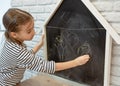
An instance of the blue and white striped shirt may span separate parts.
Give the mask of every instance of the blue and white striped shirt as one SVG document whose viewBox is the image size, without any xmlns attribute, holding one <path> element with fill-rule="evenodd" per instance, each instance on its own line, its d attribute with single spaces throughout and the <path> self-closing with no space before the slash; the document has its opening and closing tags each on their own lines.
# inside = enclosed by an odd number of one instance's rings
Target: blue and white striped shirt
<svg viewBox="0 0 120 86">
<path fill-rule="evenodd" d="M 26 69 L 29 69 L 40 72 L 53 73 L 55 72 L 55 62 L 53 61 L 47 61 L 43 60 L 39 57 L 35 56 L 35 55 L 31 49 L 29 52 L 25 46 L 21 46 L 16 43 L 11 42 L 7 41 L 5 41 L 3 48 L 1 52 L 0 59 L 0 86 L 11 86 L 16 85 L 16 83 L 20 82 L 20 81 L 23 77 L 23 75 Z"/>
</svg>

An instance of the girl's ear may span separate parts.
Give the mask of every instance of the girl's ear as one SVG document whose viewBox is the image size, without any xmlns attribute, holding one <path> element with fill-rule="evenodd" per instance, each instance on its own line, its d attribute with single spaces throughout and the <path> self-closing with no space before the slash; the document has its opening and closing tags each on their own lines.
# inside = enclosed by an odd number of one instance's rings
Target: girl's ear
<svg viewBox="0 0 120 86">
<path fill-rule="evenodd" d="M 10 32 L 10 36 L 13 38 L 17 38 L 17 34 L 14 32 Z"/>
</svg>

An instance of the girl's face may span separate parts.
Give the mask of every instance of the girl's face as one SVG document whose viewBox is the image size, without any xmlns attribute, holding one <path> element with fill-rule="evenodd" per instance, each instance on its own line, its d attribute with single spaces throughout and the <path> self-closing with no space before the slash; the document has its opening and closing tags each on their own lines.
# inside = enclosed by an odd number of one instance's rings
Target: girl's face
<svg viewBox="0 0 120 86">
<path fill-rule="evenodd" d="M 29 40 L 33 40 L 32 39 L 35 34 L 34 27 L 34 21 L 33 20 L 23 25 L 20 25 L 19 27 L 20 31 L 16 32 L 16 39 L 20 41 L 21 42 Z"/>
</svg>

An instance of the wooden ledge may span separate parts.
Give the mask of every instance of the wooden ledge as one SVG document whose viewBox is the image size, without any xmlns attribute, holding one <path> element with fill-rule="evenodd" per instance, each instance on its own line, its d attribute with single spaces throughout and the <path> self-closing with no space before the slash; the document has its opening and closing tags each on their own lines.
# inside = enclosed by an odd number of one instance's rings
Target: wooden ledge
<svg viewBox="0 0 120 86">
<path fill-rule="evenodd" d="M 16 86 L 89 86 L 87 85 L 83 85 L 79 83 L 78 83 L 68 80 L 52 75 L 46 74 L 38 74 L 40 75 L 31 78 L 22 82 L 18 85 Z"/>
</svg>

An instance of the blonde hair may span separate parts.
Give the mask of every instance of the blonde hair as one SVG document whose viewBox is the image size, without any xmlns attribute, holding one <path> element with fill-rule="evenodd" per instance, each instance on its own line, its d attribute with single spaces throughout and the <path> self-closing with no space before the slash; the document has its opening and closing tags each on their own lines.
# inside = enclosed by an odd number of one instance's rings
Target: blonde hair
<svg viewBox="0 0 120 86">
<path fill-rule="evenodd" d="M 21 44 L 18 40 L 13 38 L 10 36 L 10 32 L 18 32 L 20 30 L 19 27 L 21 25 L 23 25 L 27 23 L 31 20 L 33 19 L 32 15 L 29 13 L 20 9 L 16 8 L 12 8 L 8 9 L 8 11 L 4 14 L 3 19 L 3 24 L 6 30 L 5 32 L 5 36 L 8 41 L 17 42 L 19 44 Z"/>
</svg>

